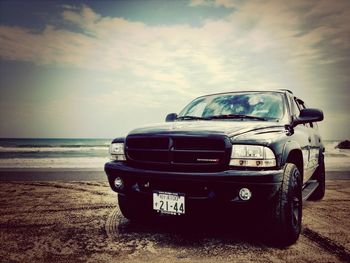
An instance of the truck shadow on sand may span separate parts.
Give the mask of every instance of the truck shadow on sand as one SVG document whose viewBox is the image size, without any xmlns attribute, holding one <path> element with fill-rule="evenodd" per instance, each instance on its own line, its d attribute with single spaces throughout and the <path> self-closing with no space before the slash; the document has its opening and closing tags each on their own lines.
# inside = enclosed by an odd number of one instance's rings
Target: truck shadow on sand
<svg viewBox="0 0 350 263">
<path fill-rule="evenodd" d="M 264 251 L 270 248 L 277 248 L 282 249 L 286 246 L 279 244 L 272 234 L 267 222 L 258 217 L 249 217 L 247 218 L 243 215 L 238 215 L 234 217 L 209 217 L 211 216 L 184 219 L 165 216 L 142 222 L 133 222 L 126 219 L 121 215 L 118 209 L 115 209 L 107 221 L 106 226 L 107 235 L 111 238 L 121 241 L 128 241 L 133 240 L 145 244 L 155 244 L 159 246 L 166 246 L 183 248 L 191 250 L 192 249 L 207 254 L 212 254 L 227 249 L 241 250 L 247 248 L 251 251 Z M 307 227 L 304 227 L 301 234 L 314 244 L 343 261 L 350 262 L 350 253 L 344 246 L 318 233 Z"/>
<path fill-rule="evenodd" d="M 207 216 L 192 218 L 174 218 L 170 216 L 160 216 L 147 221 L 139 222 L 130 221 L 119 214 L 117 208 L 111 215 L 106 224 L 106 232 L 109 237 L 120 240 L 141 239 L 149 241 L 158 244 L 166 244 L 172 246 L 190 247 L 203 248 L 212 246 L 216 244 L 219 246 L 242 246 L 247 245 L 251 247 L 261 248 L 268 247 L 282 247 L 271 238 L 266 222 L 262 222 L 259 218 L 245 218 L 245 215 L 238 215 L 235 217 L 213 217 Z"/>
</svg>

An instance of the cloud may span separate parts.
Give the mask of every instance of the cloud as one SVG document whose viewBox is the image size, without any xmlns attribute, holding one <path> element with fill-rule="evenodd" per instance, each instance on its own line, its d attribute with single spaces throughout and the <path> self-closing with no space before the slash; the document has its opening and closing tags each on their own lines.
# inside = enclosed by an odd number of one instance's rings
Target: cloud
<svg viewBox="0 0 350 263">
<path fill-rule="evenodd" d="M 194 7 L 199 6 L 214 6 L 219 7 L 217 6 L 222 6 L 226 8 L 233 8 L 237 6 L 238 1 L 232 0 L 191 0 L 189 5 Z"/>
<path fill-rule="evenodd" d="M 94 104 L 99 105 L 108 104 L 112 110 L 114 101 L 118 98 L 121 106 L 128 98 L 133 97 L 132 104 L 141 105 L 143 101 L 149 101 L 147 108 L 166 107 L 165 100 L 167 93 L 182 99 L 181 103 L 200 94 L 244 88 L 268 89 L 273 88 L 288 88 L 311 95 L 311 104 L 323 103 L 313 98 L 312 94 L 331 91 L 324 87 L 324 78 L 336 78 L 343 79 L 343 83 L 349 83 L 350 76 L 336 76 L 339 65 L 350 67 L 349 55 L 350 51 L 350 1 L 264 1 L 194 0 L 188 3 L 191 9 L 206 6 L 212 8 L 223 7 L 233 9 L 231 14 L 218 20 L 203 19 L 202 25 L 196 27 L 184 24 L 164 25 L 149 25 L 141 21 L 132 21 L 119 17 L 107 17 L 97 13 L 88 6 L 64 6 L 60 23 L 47 25 L 43 31 L 37 32 L 29 28 L 0 25 L 0 57 L 5 60 L 26 61 L 42 66 L 53 65 L 59 68 L 70 67 L 97 72 L 105 72 L 108 89 L 94 98 Z M 331 70 L 333 75 L 326 76 Z"/>
<path fill-rule="evenodd" d="M 328 63 L 335 62 L 344 57 L 333 53 L 331 57 L 321 48 L 330 46 L 337 50 L 348 51 L 350 15 L 349 8 L 345 8 L 346 3 L 335 5 L 327 1 L 319 1 L 312 4 L 301 1 L 294 1 L 290 4 L 273 1 L 250 1 L 244 4 L 238 4 L 234 1 L 192 1 L 191 5 L 210 4 L 229 6 L 235 5 L 238 9 L 228 17 L 216 21 L 208 20 L 199 28 L 185 25 L 163 26 L 148 26 L 141 22 L 128 21 L 122 18 L 103 17 L 84 5 L 78 9 L 67 5 L 62 14 L 62 20 L 70 23 L 81 28 L 83 32 L 76 32 L 68 28 L 60 28 L 50 24 L 40 33 L 24 28 L 0 26 L 1 47 L 0 54 L 4 59 L 29 61 L 39 64 L 59 64 L 85 68 L 94 68 L 110 70 L 117 70 L 123 68 L 131 68 L 136 64 L 138 68 L 152 66 L 174 66 L 173 60 L 180 59 L 206 67 L 209 73 L 222 79 L 225 74 L 223 68 L 236 68 L 236 65 L 228 64 L 222 58 L 230 54 L 239 57 L 258 55 L 267 51 L 272 51 L 282 59 L 297 63 L 318 60 L 322 63 Z M 316 27 L 303 31 L 303 22 L 316 18 L 320 18 Z M 298 10 L 307 9 L 302 12 Z"/>
<path fill-rule="evenodd" d="M 214 4 L 214 1 L 210 0 L 191 0 L 189 5 L 194 7 L 199 6 L 209 6 Z"/>
<path fill-rule="evenodd" d="M 250 1 L 245 4 L 240 4 L 237 12 L 233 12 L 230 16 L 217 21 L 206 21 L 200 29 L 185 25 L 163 26 L 148 26 L 141 22 L 134 22 L 119 18 L 103 17 L 84 5 L 78 9 L 67 6 L 62 14 L 62 19 L 81 28 L 83 32 L 75 32 L 69 28 L 60 28 L 48 24 L 44 31 L 37 33 L 25 28 L 0 26 L 1 47 L 0 54 L 4 59 L 29 61 L 39 64 L 71 65 L 76 67 L 115 70 L 126 68 L 131 69 L 135 66 L 145 74 L 150 67 L 176 67 L 172 61 L 179 59 L 205 67 L 214 78 L 231 80 L 226 75 L 224 68 L 236 69 L 238 65 L 226 63 L 224 57 L 231 55 L 239 59 L 249 56 L 258 55 L 267 51 L 274 51 L 275 55 L 285 60 L 297 63 L 306 64 L 310 61 L 317 60 L 322 63 L 334 62 L 344 57 L 333 54 L 331 58 L 322 48 L 331 46 L 337 50 L 348 51 L 349 36 L 350 12 L 342 5 L 336 6 L 328 1 L 315 2 L 313 6 L 302 1 L 296 1 L 291 4 L 273 1 Z M 326 17 L 331 23 L 319 21 L 320 25 L 303 32 L 303 21 L 314 17 Z M 217 5 L 233 6 L 235 2 L 222 0 L 212 2 Z M 192 5 L 208 4 L 212 1 L 191 1 Z M 304 8 L 308 8 L 306 12 L 297 11 Z M 160 72 L 156 70 L 155 76 L 159 76 Z"/>
<path fill-rule="evenodd" d="M 71 6 L 70 6 L 65 5 L 64 8 L 65 9 L 62 14 L 63 19 L 67 21 L 69 21 L 75 24 L 79 25 L 83 27 L 88 27 L 92 24 L 98 21 L 101 17 L 101 16 L 95 13 L 92 9 L 85 5 L 83 5 L 79 13 L 79 8 L 75 8 Z"/>
</svg>

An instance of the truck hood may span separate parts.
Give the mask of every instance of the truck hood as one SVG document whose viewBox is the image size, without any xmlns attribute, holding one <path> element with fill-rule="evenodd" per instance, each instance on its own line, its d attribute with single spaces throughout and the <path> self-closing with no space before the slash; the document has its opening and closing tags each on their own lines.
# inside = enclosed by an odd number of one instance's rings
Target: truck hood
<svg viewBox="0 0 350 263">
<path fill-rule="evenodd" d="M 237 120 L 223 121 L 212 120 L 210 121 L 196 120 L 194 121 L 179 121 L 164 123 L 155 124 L 136 129 L 130 132 L 129 135 L 146 135 L 169 134 L 184 134 L 188 135 L 219 134 L 230 136 L 240 135 L 248 132 L 255 131 L 259 132 L 259 133 L 273 129 L 274 131 L 278 130 L 280 131 L 285 128 L 281 123 L 277 122 L 255 121 L 235 121 Z"/>
</svg>

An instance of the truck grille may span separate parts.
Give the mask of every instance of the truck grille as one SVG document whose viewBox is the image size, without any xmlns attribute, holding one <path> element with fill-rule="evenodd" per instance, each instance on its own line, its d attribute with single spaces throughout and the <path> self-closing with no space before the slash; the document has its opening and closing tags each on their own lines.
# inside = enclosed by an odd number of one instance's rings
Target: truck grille
<svg viewBox="0 0 350 263">
<path fill-rule="evenodd" d="M 127 160 L 132 164 L 140 166 L 147 166 L 152 165 L 151 169 L 180 168 L 201 167 L 203 168 L 214 167 L 218 168 L 228 164 L 230 152 L 231 152 L 231 144 L 226 136 L 205 137 L 189 136 L 160 136 L 156 137 L 128 136 L 126 140 L 126 150 Z"/>
</svg>

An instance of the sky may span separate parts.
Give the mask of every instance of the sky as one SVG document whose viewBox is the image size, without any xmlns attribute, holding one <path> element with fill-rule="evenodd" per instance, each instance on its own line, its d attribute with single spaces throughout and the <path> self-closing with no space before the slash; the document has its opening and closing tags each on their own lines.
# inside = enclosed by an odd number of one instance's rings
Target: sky
<svg viewBox="0 0 350 263">
<path fill-rule="evenodd" d="M 112 1 L 34 1 L 0 0 L 0 137 L 15 138 L 111 138 L 125 135 L 132 129 L 151 123 L 163 122 L 167 113 L 178 112 L 194 98 L 205 94 L 252 89 L 256 90 L 289 89 L 306 102 L 309 107 L 320 108 L 324 111 L 325 119 L 319 126 L 324 139 L 350 139 L 350 0 L 325 1 L 213 0 L 148 1 L 144 0 Z"/>
</svg>

